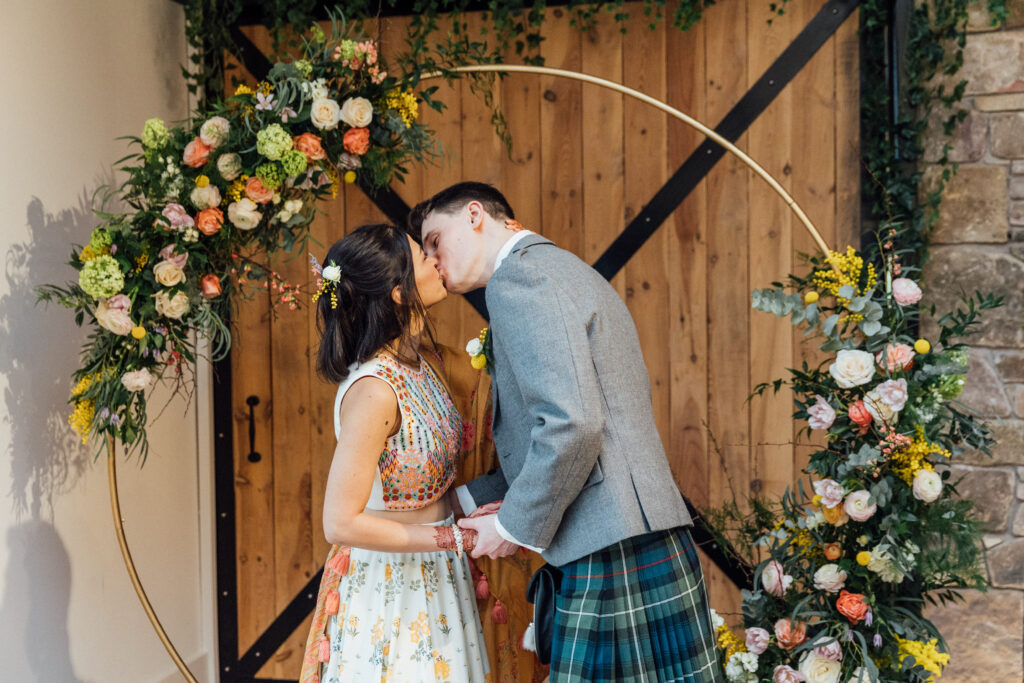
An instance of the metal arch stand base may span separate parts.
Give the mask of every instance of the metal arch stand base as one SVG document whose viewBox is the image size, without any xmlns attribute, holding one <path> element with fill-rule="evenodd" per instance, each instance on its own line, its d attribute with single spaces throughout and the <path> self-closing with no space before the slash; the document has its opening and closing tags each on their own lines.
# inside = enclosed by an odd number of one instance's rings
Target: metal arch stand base
<svg viewBox="0 0 1024 683">
<path fill-rule="evenodd" d="M 117 536 L 122 557 L 138 598 L 158 637 L 186 681 L 190 683 L 198 682 L 177 651 L 159 620 L 142 585 L 136 569 L 127 543 L 119 501 L 116 467 L 115 441 L 112 436 L 107 436 L 107 466 L 111 506 L 115 531 Z"/>
</svg>

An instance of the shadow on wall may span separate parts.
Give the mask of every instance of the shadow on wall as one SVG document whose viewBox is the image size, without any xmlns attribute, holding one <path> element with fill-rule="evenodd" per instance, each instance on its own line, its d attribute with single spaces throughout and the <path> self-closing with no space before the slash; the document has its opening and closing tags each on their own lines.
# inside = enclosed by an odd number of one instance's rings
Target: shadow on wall
<svg viewBox="0 0 1024 683">
<path fill-rule="evenodd" d="M 6 377 L 4 420 L 10 433 L 11 491 L 12 508 L 19 519 L 27 513 L 34 519 L 50 517 L 55 495 L 72 487 L 90 463 L 94 450 L 94 443 L 84 448 L 66 421 L 71 408 L 67 402 L 72 387 L 71 374 L 77 365 L 84 333 L 74 325 L 69 311 L 57 305 L 37 306 L 34 288 L 40 284 L 75 279 L 76 272 L 68 265 L 72 243 L 88 242 L 91 228 L 98 222 L 91 210 L 90 196 L 84 192 L 77 207 L 49 215 L 39 199 L 32 199 L 27 208 L 28 241 L 10 246 L 4 260 L 7 293 L 0 297 L 0 374 Z"/>
<path fill-rule="evenodd" d="M 67 628 L 71 578 L 70 558 L 53 524 L 34 518 L 8 529 L 6 538 L 9 561 L 2 577 L 3 595 L 0 599 L 0 621 L 9 637 L 0 640 L 0 659 L 5 680 L 79 682 L 70 658 L 69 638 Z"/>
</svg>

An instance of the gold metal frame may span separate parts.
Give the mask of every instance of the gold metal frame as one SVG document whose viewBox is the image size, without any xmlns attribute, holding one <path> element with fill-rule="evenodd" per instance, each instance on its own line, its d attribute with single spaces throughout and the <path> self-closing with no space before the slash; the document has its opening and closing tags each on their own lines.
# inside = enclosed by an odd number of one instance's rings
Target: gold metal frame
<svg viewBox="0 0 1024 683">
<path fill-rule="evenodd" d="M 794 199 L 772 176 L 743 151 L 714 131 L 690 116 L 656 99 L 635 90 L 609 80 L 579 72 L 555 68 L 523 65 L 488 64 L 456 67 L 452 71 L 461 73 L 490 72 L 526 73 L 567 78 L 606 88 L 637 99 L 656 108 L 694 128 L 736 156 L 759 176 L 782 198 L 814 240 L 820 250 L 828 257 L 829 247 L 807 216 Z M 113 437 L 108 437 L 108 477 L 114 524 L 124 562 L 139 600 L 156 633 L 182 675 L 190 683 L 196 683 L 196 679 L 180 656 L 159 620 L 142 585 L 131 556 L 125 535 L 119 501 L 116 471 L 115 444 Z M 423 75 L 422 80 L 437 78 L 444 76 L 440 71 Z"/>
</svg>

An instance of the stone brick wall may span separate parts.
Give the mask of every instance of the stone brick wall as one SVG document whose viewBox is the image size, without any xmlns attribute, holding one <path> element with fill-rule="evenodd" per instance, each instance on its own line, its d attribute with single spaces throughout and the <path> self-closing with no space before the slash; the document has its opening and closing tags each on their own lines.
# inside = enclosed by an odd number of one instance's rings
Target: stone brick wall
<svg viewBox="0 0 1024 683">
<path fill-rule="evenodd" d="M 954 469 L 954 477 L 964 476 L 959 491 L 974 499 L 985 526 L 989 573 L 993 586 L 987 593 L 968 594 L 966 603 L 931 610 L 930 615 L 947 638 L 952 658 L 942 683 L 1024 682 L 1024 369 L 1024 0 L 1008 0 L 1010 17 L 1005 26 L 993 29 L 980 1 L 972 14 L 964 66 L 959 76 L 969 80 L 964 104 L 970 112 L 952 142 L 951 160 L 960 164 L 958 173 L 947 186 L 931 249 L 932 257 L 922 274 L 927 303 L 936 303 L 940 312 L 952 309 L 960 292 L 992 292 L 1005 296 L 1005 306 L 987 314 L 980 334 L 971 338 L 970 368 L 962 400 L 988 423 L 998 441 L 991 457 L 971 452 Z M 936 162 L 943 140 L 934 135 L 929 145 L 929 161 Z M 934 339 L 934 326 L 924 324 L 923 335 Z M 935 176 L 935 167 L 926 171 L 926 183 Z"/>
</svg>

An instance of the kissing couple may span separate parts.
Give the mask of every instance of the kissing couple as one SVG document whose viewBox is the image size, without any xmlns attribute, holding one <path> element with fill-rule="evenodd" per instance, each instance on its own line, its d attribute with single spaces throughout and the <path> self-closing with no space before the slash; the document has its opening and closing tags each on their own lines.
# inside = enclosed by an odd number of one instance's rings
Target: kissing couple
<svg viewBox="0 0 1024 683">
<path fill-rule="evenodd" d="M 321 683 L 381 681 L 490 681 L 492 665 L 487 652 L 501 649 L 486 640 L 478 611 L 472 557 L 518 562 L 541 556 L 553 599 L 537 602 L 532 639 L 543 660 L 550 660 L 549 681 L 720 681 L 705 582 L 689 527 L 692 523 L 671 471 L 653 417 L 649 380 L 635 326 L 626 305 L 603 277 L 584 262 L 537 233 L 522 229 L 502 192 L 484 183 L 462 182 L 415 206 L 404 229 L 388 225 L 364 225 L 333 244 L 323 260 L 315 302 L 320 341 L 316 365 L 321 378 L 339 385 L 333 411 L 337 439 L 324 496 L 323 530 L 333 547 L 327 559 L 300 680 Z M 490 374 L 492 412 L 482 421 L 459 413 L 451 379 L 469 367 L 470 359 L 434 343 L 428 309 L 451 293 L 466 293 L 484 287 L 490 326 L 475 349 L 477 372 Z M 484 440 L 499 466 L 458 486 L 455 481 L 469 441 Z"/>
</svg>

